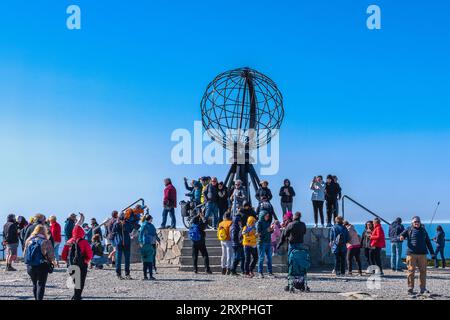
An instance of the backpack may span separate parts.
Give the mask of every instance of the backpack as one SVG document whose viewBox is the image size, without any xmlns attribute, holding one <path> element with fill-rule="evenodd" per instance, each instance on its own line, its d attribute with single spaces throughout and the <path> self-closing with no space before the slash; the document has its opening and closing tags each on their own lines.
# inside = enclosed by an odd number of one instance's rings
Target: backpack
<svg viewBox="0 0 450 320">
<path fill-rule="evenodd" d="M 81 238 L 80 240 L 72 243 L 70 248 L 69 251 L 68 258 L 68 263 L 70 266 L 75 265 L 81 267 L 85 266 L 84 258 L 82 254 L 81 249 L 79 245 L 79 241 L 83 241 Z"/>
<path fill-rule="evenodd" d="M 217 234 L 218 239 L 221 241 L 225 241 L 227 240 L 229 235 L 226 229 L 222 226 L 220 227 L 219 228 Z"/>
<path fill-rule="evenodd" d="M 42 253 L 41 245 L 43 241 L 43 239 L 39 239 L 38 237 L 32 239 L 26 250 L 26 254 L 24 260 L 25 264 L 29 265 L 30 266 L 38 266 L 42 264 L 45 260 L 45 259 Z"/>
<path fill-rule="evenodd" d="M 189 230 L 189 236 L 190 240 L 195 241 L 200 241 L 201 239 L 201 235 L 199 226 L 200 225 L 192 223 Z"/>
</svg>

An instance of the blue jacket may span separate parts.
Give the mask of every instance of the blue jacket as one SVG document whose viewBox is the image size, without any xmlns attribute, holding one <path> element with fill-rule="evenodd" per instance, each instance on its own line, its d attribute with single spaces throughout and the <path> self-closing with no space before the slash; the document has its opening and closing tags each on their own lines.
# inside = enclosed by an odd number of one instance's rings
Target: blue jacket
<svg viewBox="0 0 450 320">
<path fill-rule="evenodd" d="M 159 239 L 156 229 L 153 224 L 146 221 L 144 221 L 140 228 L 139 235 L 139 243 L 142 244 L 155 244 Z"/>
<path fill-rule="evenodd" d="M 195 202 L 196 204 L 200 204 L 201 201 L 202 185 L 200 181 L 195 181 L 194 184 L 194 186 L 188 186 L 187 182 L 185 182 L 185 186 L 188 191 L 191 191 L 185 195 L 190 198 L 190 200 Z"/>
<path fill-rule="evenodd" d="M 66 240 L 67 242 L 71 237 L 72 239 L 72 232 L 74 228 L 75 224 L 75 222 L 73 220 L 69 219 L 68 218 L 65 222 L 64 228 L 64 232 Z"/>
<path fill-rule="evenodd" d="M 240 225 L 237 223 L 240 221 L 242 221 L 242 219 L 241 215 L 237 214 L 233 219 L 232 224 L 230 230 L 232 245 L 233 246 L 242 246 L 242 229 Z"/>
<path fill-rule="evenodd" d="M 348 231 L 346 227 L 340 224 L 336 224 L 331 229 L 330 233 L 330 237 L 331 247 L 332 253 L 346 252 L 347 250 L 346 245 L 349 240 L 349 235 Z M 338 235 L 341 235 L 342 239 L 341 240 L 342 245 L 338 245 L 337 240 Z"/>
<path fill-rule="evenodd" d="M 445 233 L 442 231 L 437 231 L 436 236 L 436 247 L 439 248 L 444 248 L 445 246 Z"/>
<path fill-rule="evenodd" d="M 113 228 L 114 240 L 117 247 L 119 246 L 121 247 L 126 246 L 124 247 L 129 247 L 131 243 L 130 233 L 133 231 L 133 225 L 127 221 L 126 221 L 122 224 L 120 220 L 119 220 L 114 223 Z"/>
<path fill-rule="evenodd" d="M 258 243 L 263 244 L 270 244 L 271 242 L 271 234 L 272 233 L 267 230 L 270 226 L 271 224 L 270 220 L 268 221 L 264 220 L 264 216 L 268 213 L 265 211 L 261 211 L 260 213 L 259 220 L 257 224 L 257 232 L 259 235 L 258 239 Z"/>
<path fill-rule="evenodd" d="M 423 226 L 417 228 L 410 226 L 406 230 L 402 232 L 401 236 L 407 239 L 407 249 L 408 247 L 407 253 L 408 255 L 415 254 L 428 254 L 428 251 L 432 255 L 434 255 L 434 250 L 427 232 Z"/>
<path fill-rule="evenodd" d="M 400 242 L 399 237 L 401 234 L 405 229 L 405 228 L 400 222 L 400 220 L 396 219 L 389 227 L 389 237 L 391 241 L 391 243 L 396 243 Z"/>
</svg>

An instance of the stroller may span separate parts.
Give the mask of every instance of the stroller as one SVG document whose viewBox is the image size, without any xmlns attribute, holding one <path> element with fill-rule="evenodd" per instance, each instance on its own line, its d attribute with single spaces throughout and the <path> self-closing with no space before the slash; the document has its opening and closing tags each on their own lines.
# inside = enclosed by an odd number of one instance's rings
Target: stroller
<svg viewBox="0 0 450 320">
<path fill-rule="evenodd" d="M 285 288 L 285 292 L 286 291 L 293 293 L 296 289 L 302 292 L 309 292 L 310 290 L 307 284 L 307 272 L 311 265 L 311 260 L 309 252 L 306 248 L 302 246 L 298 246 L 290 249 L 288 256 L 288 284 Z"/>
</svg>

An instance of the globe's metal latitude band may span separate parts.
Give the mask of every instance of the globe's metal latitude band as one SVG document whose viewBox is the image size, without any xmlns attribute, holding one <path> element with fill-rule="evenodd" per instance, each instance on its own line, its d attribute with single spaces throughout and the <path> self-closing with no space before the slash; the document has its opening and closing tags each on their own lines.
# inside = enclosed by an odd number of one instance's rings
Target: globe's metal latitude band
<svg viewBox="0 0 450 320">
<path fill-rule="evenodd" d="M 212 139 L 226 148 L 233 150 L 236 143 L 241 146 L 246 145 L 250 149 L 258 148 L 269 143 L 280 127 L 284 117 L 283 98 L 275 82 L 263 74 L 250 68 L 239 68 L 219 74 L 207 87 L 201 102 L 202 121 L 203 126 Z M 254 132 L 254 137 L 249 139 L 249 132 Z"/>
</svg>

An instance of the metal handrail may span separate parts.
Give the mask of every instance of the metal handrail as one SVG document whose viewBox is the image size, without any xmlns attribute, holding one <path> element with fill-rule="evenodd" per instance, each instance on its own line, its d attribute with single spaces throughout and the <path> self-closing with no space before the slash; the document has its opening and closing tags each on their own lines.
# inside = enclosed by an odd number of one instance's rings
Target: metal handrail
<svg viewBox="0 0 450 320">
<path fill-rule="evenodd" d="M 137 200 L 125 208 L 121 211 L 122 213 L 126 211 L 128 209 L 132 207 L 140 202 L 142 203 L 142 208 L 147 210 L 148 213 L 148 208 L 145 204 L 145 200 L 142 198 L 141 198 Z"/>
<path fill-rule="evenodd" d="M 346 195 L 345 194 L 342 198 L 342 215 L 344 218 L 345 212 L 345 199 L 347 199 L 355 204 L 369 213 L 378 218 L 387 224 L 389 225 L 392 223 L 390 223 L 381 217 L 377 214 L 367 208 L 361 204 L 350 197 Z"/>
</svg>

